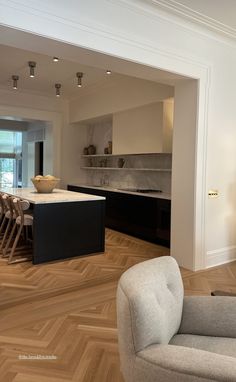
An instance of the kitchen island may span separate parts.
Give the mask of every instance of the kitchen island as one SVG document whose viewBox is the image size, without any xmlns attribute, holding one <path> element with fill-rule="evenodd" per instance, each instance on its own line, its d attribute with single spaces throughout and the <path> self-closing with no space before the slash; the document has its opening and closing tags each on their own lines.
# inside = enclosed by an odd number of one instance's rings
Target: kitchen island
<svg viewBox="0 0 236 382">
<path fill-rule="evenodd" d="M 12 196 L 18 197 L 29 201 L 33 210 L 34 223 L 33 224 L 33 264 L 37 264 L 56 260 L 69 258 L 104 251 L 105 233 L 104 216 L 105 218 L 105 197 L 57 189 L 50 193 L 45 194 L 39 193 L 32 188 L 0 188 L 0 191 Z"/>
</svg>

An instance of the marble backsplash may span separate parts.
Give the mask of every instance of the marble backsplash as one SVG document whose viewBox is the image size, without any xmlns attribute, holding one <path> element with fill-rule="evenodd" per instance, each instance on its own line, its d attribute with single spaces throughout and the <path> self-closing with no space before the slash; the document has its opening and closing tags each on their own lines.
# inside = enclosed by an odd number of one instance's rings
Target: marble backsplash
<svg viewBox="0 0 236 382">
<path fill-rule="evenodd" d="M 98 167 L 105 166 L 104 168 L 84 170 L 86 173 L 86 183 L 89 185 L 108 185 L 115 188 L 138 188 L 159 189 L 166 193 L 171 193 L 171 171 L 152 171 L 132 170 L 133 168 L 158 169 L 166 169 L 171 170 L 172 166 L 172 154 L 150 154 L 148 155 L 138 155 L 105 157 L 89 158 L 84 158 L 84 166 L 93 167 Z M 119 158 L 123 158 L 125 162 L 123 169 L 118 169 L 118 162 Z M 109 170 L 109 167 L 114 169 Z"/>
</svg>

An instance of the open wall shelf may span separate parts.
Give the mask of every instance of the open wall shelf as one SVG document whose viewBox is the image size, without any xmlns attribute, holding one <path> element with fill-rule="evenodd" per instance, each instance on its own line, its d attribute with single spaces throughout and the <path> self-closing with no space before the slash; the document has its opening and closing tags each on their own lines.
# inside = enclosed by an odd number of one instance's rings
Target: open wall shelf
<svg viewBox="0 0 236 382">
<path fill-rule="evenodd" d="M 148 168 L 128 168 L 124 167 L 120 168 L 116 167 L 81 167 L 81 169 L 88 170 L 100 170 L 105 171 L 109 170 L 111 171 L 115 170 L 124 171 L 148 171 L 165 172 L 171 172 L 171 169 L 166 169 Z"/>
<path fill-rule="evenodd" d="M 116 157 L 133 156 L 147 156 L 164 155 L 172 155 L 172 153 L 137 153 L 135 154 L 104 154 L 86 155 L 81 155 L 82 158 L 91 158 L 108 157 Z"/>
<path fill-rule="evenodd" d="M 126 171 L 135 172 L 139 171 L 146 172 L 160 172 L 164 173 L 171 172 L 171 153 L 145 153 L 141 154 L 137 153 L 138 154 L 104 154 L 86 155 L 82 155 L 82 159 L 84 159 L 84 163 L 80 168 L 84 170 L 107 171 Z M 124 167 L 119 167 L 119 158 L 123 157 L 127 158 L 124 160 L 125 164 Z M 166 158 L 164 161 L 160 158 Z M 101 160 L 98 159 L 101 158 Z"/>
</svg>

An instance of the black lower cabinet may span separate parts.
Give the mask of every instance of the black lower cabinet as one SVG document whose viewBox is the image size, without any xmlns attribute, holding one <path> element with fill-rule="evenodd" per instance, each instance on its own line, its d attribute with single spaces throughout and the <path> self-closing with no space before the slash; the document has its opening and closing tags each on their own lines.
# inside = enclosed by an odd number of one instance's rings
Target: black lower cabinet
<svg viewBox="0 0 236 382">
<path fill-rule="evenodd" d="M 105 226 L 121 232 L 122 232 L 159 244 L 169 247 L 170 245 L 170 223 L 171 201 L 163 199 L 148 197 L 147 196 L 116 192 L 70 185 L 68 185 L 68 190 L 78 192 L 97 195 L 106 197 L 105 210 Z"/>
</svg>

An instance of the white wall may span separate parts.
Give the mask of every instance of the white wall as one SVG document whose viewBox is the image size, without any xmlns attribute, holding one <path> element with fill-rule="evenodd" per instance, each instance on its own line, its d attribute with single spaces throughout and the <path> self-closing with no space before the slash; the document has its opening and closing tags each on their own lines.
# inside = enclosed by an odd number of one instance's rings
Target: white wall
<svg viewBox="0 0 236 382">
<path fill-rule="evenodd" d="M 8 90 L 4 89 L 0 89 L 0 105 L 3 106 L 14 106 L 22 108 L 32 108 L 38 110 L 50 111 L 54 112 L 55 111 L 62 112 L 65 108 L 65 101 L 59 98 L 48 97 L 36 94 L 31 94 L 24 92 L 19 89 L 17 91 L 13 89 Z"/>
<path fill-rule="evenodd" d="M 35 143 L 33 142 L 29 142 L 31 143 L 27 143 L 27 179 L 27 183 L 23 186 L 29 187 L 32 185 L 31 180 L 31 178 L 35 176 Z"/>
<path fill-rule="evenodd" d="M 27 131 L 24 131 L 22 134 L 22 186 L 25 187 L 27 186 L 28 182 L 28 150 L 27 135 Z"/>
<path fill-rule="evenodd" d="M 54 141 L 53 126 L 51 122 L 34 121 L 36 122 L 29 122 L 28 125 L 27 135 L 28 147 L 28 166 L 27 163 L 25 169 L 28 168 L 28 183 L 25 185 L 28 186 L 32 185 L 30 179 L 35 175 L 39 175 L 35 171 L 35 157 L 32 165 L 31 162 L 32 158 L 35 154 L 35 142 L 44 141 L 43 154 L 43 174 L 45 175 L 54 173 Z"/>
<path fill-rule="evenodd" d="M 196 80 L 190 80 L 178 84 L 175 89 L 175 98 L 174 121 L 175 120 L 173 142 L 174 140 L 172 159 L 172 202 L 171 209 L 176 213 L 172 213 L 171 230 L 171 240 L 172 252 L 179 264 L 189 269 L 196 269 L 194 252 L 192 246 L 194 238 L 194 222 L 192 218 L 195 214 L 194 205 L 193 200 L 195 196 L 195 184 L 193 168 L 195 164 L 195 128 L 197 121 L 198 84 Z M 185 108 L 189 112 L 184 112 Z"/>
<path fill-rule="evenodd" d="M 170 153 L 172 152 L 173 136 L 174 115 L 174 98 L 167 100 L 166 99 L 163 103 L 163 152 Z"/>
<path fill-rule="evenodd" d="M 62 186 L 65 187 L 69 184 L 74 184 L 79 183 L 81 184 L 86 183 L 86 173 L 80 169 L 81 163 L 81 154 L 83 153 L 83 149 L 87 144 L 87 131 L 86 126 L 81 125 L 77 124 L 69 124 L 63 129 L 62 136 L 63 148 L 62 153 Z"/>
<path fill-rule="evenodd" d="M 194 78 L 199 79 L 197 130 L 192 136 L 196 143 L 196 151 L 192 166 L 194 195 L 188 201 L 192 204 L 190 217 L 194 235 L 183 237 L 189 244 L 182 249 L 192 253 L 183 253 L 183 258 L 189 256 L 198 258 L 198 268 L 219 263 L 236 257 L 236 236 L 235 232 L 236 222 L 236 184 L 235 180 L 236 168 L 235 154 L 236 150 L 236 130 L 235 93 L 236 73 L 234 69 L 236 62 L 235 45 L 225 38 L 190 24 L 161 10 L 156 2 L 129 0 L 101 0 L 97 2 L 90 0 L 72 1 L 69 8 L 66 1 L 46 0 L 29 2 L 25 0 L 18 0 L 17 7 L 14 1 L 9 0 L 0 4 L 0 24 L 47 37 L 111 55 L 137 64 L 133 64 L 134 70 L 138 70 L 138 64 L 148 65 L 144 72 L 150 73 L 149 68 L 153 67 L 171 71 Z M 207 199 L 207 190 L 210 188 L 220 189 L 220 198 L 212 200 Z M 31 34 L 26 47 L 35 46 Z M 132 65 L 127 64 L 127 74 L 132 74 Z M 190 113 L 186 107 L 182 105 L 182 113 Z M 173 215 L 177 214 L 178 210 L 172 209 Z M 107 63 L 115 62 L 108 57 Z M 38 46 L 43 52 L 43 44 Z M 184 192 L 181 202 L 184 203 Z M 195 124 L 192 119 L 191 128 Z M 10 42 L 16 44 L 16 39 Z M 51 40 L 50 47 L 54 46 Z M 4 39 L 3 33 L 0 39 Z"/>
<path fill-rule="evenodd" d="M 154 153 L 163 151 L 163 102 L 149 104 L 136 108 L 130 109 L 113 114 L 113 154 L 139 153 Z"/>
<path fill-rule="evenodd" d="M 44 175 L 50 174 L 54 174 L 54 158 L 55 156 L 54 149 L 55 151 L 54 140 L 53 126 L 52 122 L 46 122 L 45 131 L 44 151 L 43 156 L 44 154 L 43 171 Z M 63 144 L 62 147 L 60 151 L 63 151 Z"/>
<path fill-rule="evenodd" d="M 135 78 L 124 77 L 113 85 L 106 87 L 98 88 L 91 93 L 70 102 L 69 116 L 71 122 L 76 122 L 105 115 L 110 114 L 129 109 L 160 101 L 173 96 L 174 92 L 174 88 L 170 86 L 160 84 Z"/>
</svg>

